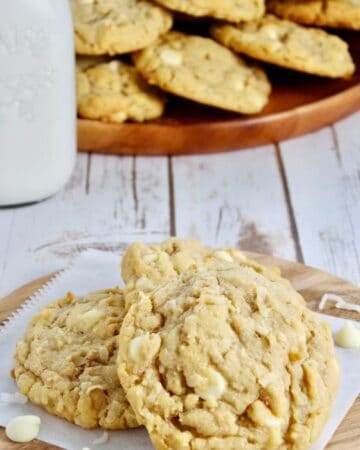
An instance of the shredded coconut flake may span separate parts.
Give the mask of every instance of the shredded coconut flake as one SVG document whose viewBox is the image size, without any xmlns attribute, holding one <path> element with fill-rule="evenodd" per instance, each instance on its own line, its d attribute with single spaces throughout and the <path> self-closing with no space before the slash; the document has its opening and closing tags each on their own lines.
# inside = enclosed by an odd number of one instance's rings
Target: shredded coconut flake
<svg viewBox="0 0 360 450">
<path fill-rule="evenodd" d="M 109 440 L 109 436 L 108 432 L 105 431 L 99 438 L 95 439 L 92 443 L 94 445 L 100 445 L 105 443 Z"/>
<path fill-rule="evenodd" d="M 352 303 L 346 301 L 341 297 L 335 294 L 327 293 L 325 293 L 322 298 L 319 304 L 319 310 L 323 310 L 325 307 L 327 302 L 330 301 L 335 302 L 335 308 L 340 309 L 352 311 L 356 312 L 360 312 L 360 305 Z"/>
<path fill-rule="evenodd" d="M 22 394 L 18 392 L 12 393 L 1 392 L 0 395 L 0 402 L 11 404 L 13 403 L 18 404 L 26 404 L 28 400 L 27 397 Z"/>
</svg>

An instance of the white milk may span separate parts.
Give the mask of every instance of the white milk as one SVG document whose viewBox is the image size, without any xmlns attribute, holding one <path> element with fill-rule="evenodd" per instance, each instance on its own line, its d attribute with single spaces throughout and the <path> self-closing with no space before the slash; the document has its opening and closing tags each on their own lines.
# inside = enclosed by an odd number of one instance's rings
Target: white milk
<svg viewBox="0 0 360 450">
<path fill-rule="evenodd" d="M 1 2 L 0 10 L 0 206 L 18 204 L 41 200 L 53 194 L 62 188 L 70 176 L 75 161 L 76 139 L 75 72 L 71 14 L 68 0 L 7 0 Z"/>
</svg>

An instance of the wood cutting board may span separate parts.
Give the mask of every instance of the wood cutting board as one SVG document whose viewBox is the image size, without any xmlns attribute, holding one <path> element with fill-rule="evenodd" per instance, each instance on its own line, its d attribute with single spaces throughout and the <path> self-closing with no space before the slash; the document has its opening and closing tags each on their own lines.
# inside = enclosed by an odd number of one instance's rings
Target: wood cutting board
<svg viewBox="0 0 360 450">
<path fill-rule="evenodd" d="M 163 118 L 145 123 L 107 124 L 103 122 L 78 119 L 78 147 L 81 151 L 120 154 L 155 155 L 169 155 L 220 152 L 242 149 L 272 143 L 311 132 L 330 124 L 360 109 L 360 33 L 348 32 L 341 35 L 349 44 L 352 55 L 357 67 L 357 73 L 349 80 L 335 80 L 303 74 L 273 66 L 266 66 L 273 88 L 269 103 L 261 114 L 250 116 L 236 114 L 200 105 L 180 98 L 170 97 L 166 112 Z"/>
<path fill-rule="evenodd" d="M 306 299 L 310 308 L 317 311 L 319 300 L 325 292 L 335 293 L 348 299 L 352 302 L 360 304 L 360 288 L 346 281 L 314 268 L 297 263 L 259 254 L 249 253 L 251 257 L 264 264 L 280 267 L 284 276 L 290 279 L 294 286 Z M 360 450 L 360 396 L 336 432 L 326 450 Z M 52 277 L 52 274 L 32 282 L 18 289 L 0 301 L 0 324 L 30 296 Z M 0 428 L 0 450 L 53 450 L 59 448 L 37 440 L 24 444 L 11 443 L 6 437 L 2 428 Z M 360 320 L 359 313 L 339 310 L 327 304 L 327 308 L 323 311 L 327 314 L 348 319 Z"/>
</svg>

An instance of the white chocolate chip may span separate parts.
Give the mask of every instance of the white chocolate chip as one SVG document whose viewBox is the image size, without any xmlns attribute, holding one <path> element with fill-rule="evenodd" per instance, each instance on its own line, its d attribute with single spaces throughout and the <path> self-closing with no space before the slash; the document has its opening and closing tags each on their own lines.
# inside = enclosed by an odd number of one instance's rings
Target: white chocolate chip
<svg viewBox="0 0 360 450">
<path fill-rule="evenodd" d="M 205 400 L 217 400 L 221 397 L 224 392 L 226 388 L 226 382 L 222 375 L 218 372 L 212 368 L 208 368 L 206 375 L 206 387 L 200 391 L 198 388 L 197 392 L 200 397 Z"/>
<path fill-rule="evenodd" d="M 138 290 L 147 291 L 152 290 L 154 287 L 153 283 L 145 276 L 143 276 L 139 278 L 136 283 L 136 287 Z"/>
<path fill-rule="evenodd" d="M 278 428 L 282 425 L 282 420 L 272 414 L 272 413 L 260 400 L 256 400 L 248 409 L 248 414 L 251 419 L 256 423 L 262 426 L 273 428 Z"/>
<path fill-rule="evenodd" d="M 38 435 L 40 428 L 41 421 L 39 417 L 34 415 L 25 415 L 23 416 L 18 416 L 12 419 L 8 424 L 5 431 L 7 437 L 12 441 L 21 443 L 28 442 L 36 438 Z"/>
<path fill-rule="evenodd" d="M 242 261 L 247 261 L 247 259 L 245 255 L 240 251 L 237 250 L 233 252 L 233 255 L 237 260 Z"/>
<path fill-rule="evenodd" d="M 148 334 L 146 334 L 138 336 L 131 340 L 130 345 L 129 352 L 131 359 L 135 362 L 140 362 L 141 360 L 141 347 L 148 342 L 149 336 Z"/>
<path fill-rule="evenodd" d="M 233 259 L 230 254 L 225 251 L 219 250 L 215 252 L 214 253 L 214 257 L 221 260 L 228 262 L 233 262 Z"/>
<path fill-rule="evenodd" d="M 98 309 L 94 308 L 84 313 L 81 317 L 81 318 L 86 320 L 93 319 L 97 319 L 101 317 L 101 313 Z"/>
<path fill-rule="evenodd" d="M 178 51 L 174 50 L 170 48 L 163 48 L 160 53 L 160 57 L 162 61 L 169 65 L 173 66 L 177 66 L 181 65 L 183 61 L 182 54 Z"/>
<path fill-rule="evenodd" d="M 347 322 L 338 332 L 335 337 L 335 343 L 339 346 L 345 348 L 360 348 L 360 330 L 354 326 L 351 322 Z"/>
<path fill-rule="evenodd" d="M 114 73 L 118 73 L 119 69 L 119 65 L 118 61 L 113 61 L 109 63 L 109 67 L 112 72 Z"/>
<path fill-rule="evenodd" d="M 277 28 L 269 24 L 262 27 L 261 30 L 266 36 L 268 38 L 274 40 L 278 40 L 279 38 L 279 32 Z"/>
<path fill-rule="evenodd" d="M 235 91 L 239 92 L 244 90 L 245 84 L 243 79 L 241 78 L 239 78 L 234 81 L 233 86 L 235 90 Z"/>
<path fill-rule="evenodd" d="M 126 120 L 127 116 L 125 112 L 121 111 L 114 113 L 110 115 L 110 119 L 115 122 L 120 123 L 124 122 Z"/>
<path fill-rule="evenodd" d="M 251 98 L 252 105 L 257 109 L 261 108 L 264 104 L 264 99 L 262 94 L 256 91 L 253 91 Z"/>
<path fill-rule="evenodd" d="M 269 294 L 267 289 L 265 287 L 261 286 L 257 286 L 256 288 L 256 292 L 258 300 L 262 302 L 267 298 Z"/>
<path fill-rule="evenodd" d="M 143 259 L 145 261 L 143 262 L 150 263 L 156 261 L 158 259 L 158 255 L 155 253 L 151 253 L 144 255 Z"/>
<path fill-rule="evenodd" d="M 134 279 L 130 279 L 127 283 L 126 285 L 126 289 L 130 289 L 131 290 L 135 288 L 135 283 Z"/>
</svg>

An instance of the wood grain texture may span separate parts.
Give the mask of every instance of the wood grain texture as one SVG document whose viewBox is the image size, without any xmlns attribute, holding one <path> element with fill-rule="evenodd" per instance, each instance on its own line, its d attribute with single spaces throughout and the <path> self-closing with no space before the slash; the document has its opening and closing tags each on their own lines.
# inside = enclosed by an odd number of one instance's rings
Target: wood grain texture
<svg viewBox="0 0 360 450">
<path fill-rule="evenodd" d="M 172 157 L 172 167 L 174 191 L 175 235 L 196 238 L 214 246 L 237 245 L 244 250 L 251 250 L 279 256 L 290 259 L 296 259 L 296 247 L 291 227 L 290 219 L 274 146 L 265 147 L 231 154 L 200 156 Z"/>
<path fill-rule="evenodd" d="M 129 243 L 136 240 L 151 241 L 161 240 L 169 236 L 169 196 L 168 163 L 166 158 L 129 158 L 110 157 L 106 158 L 96 155 L 80 154 L 71 179 L 63 191 L 43 202 L 24 207 L 7 210 L 0 210 L 0 251 L 0 276 L 0 297 L 14 289 L 16 285 L 25 283 L 46 273 L 58 270 L 66 266 L 82 251 L 91 248 L 116 251 L 120 253 Z"/>
<path fill-rule="evenodd" d="M 355 61 L 358 67 L 357 73 L 350 80 L 334 80 L 311 76 L 273 67 L 267 67 L 273 90 L 269 103 L 262 113 L 251 117 L 225 112 L 183 100 L 171 98 L 167 111 L 164 118 L 142 124 L 131 123 L 119 124 L 108 124 L 96 121 L 78 119 L 78 146 L 81 151 L 109 153 L 128 155 L 169 155 L 220 152 L 252 147 L 271 143 L 308 133 L 330 124 L 350 114 L 360 108 L 360 40 L 356 33 L 348 33 L 343 36 L 349 43 Z"/>
<path fill-rule="evenodd" d="M 343 122 L 339 122 L 332 128 L 327 128 L 308 136 L 299 138 L 280 144 L 281 153 L 284 164 L 294 214 L 302 250 L 306 263 L 339 275 L 356 283 L 360 283 L 360 177 L 360 112 Z"/>
<path fill-rule="evenodd" d="M 360 304 L 360 288 L 353 285 L 339 278 L 308 266 L 268 256 L 261 255 L 254 253 L 249 253 L 249 256 L 264 264 L 280 267 L 284 276 L 290 279 L 296 288 L 304 297 L 307 301 L 310 308 L 317 310 L 317 306 L 324 292 L 331 292 L 342 296 L 353 302 Z M 360 399 L 358 398 L 341 425 L 333 437 L 326 450 L 358 450 L 360 447 L 360 430 L 358 425 L 360 416 Z M 19 289 L 0 301 L 0 324 L 15 310 L 45 282 L 52 276 L 49 275 L 26 285 Z M 24 444 L 18 444 L 10 443 L 4 434 L 4 430 L 0 428 L 0 450 L 54 450 L 58 448 L 54 446 L 36 441 Z M 328 304 L 324 312 L 330 315 L 352 319 L 359 320 L 359 314 L 347 311 L 340 311 Z"/>
</svg>

